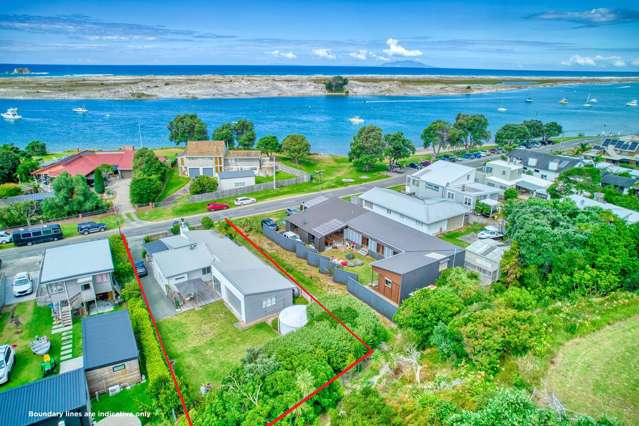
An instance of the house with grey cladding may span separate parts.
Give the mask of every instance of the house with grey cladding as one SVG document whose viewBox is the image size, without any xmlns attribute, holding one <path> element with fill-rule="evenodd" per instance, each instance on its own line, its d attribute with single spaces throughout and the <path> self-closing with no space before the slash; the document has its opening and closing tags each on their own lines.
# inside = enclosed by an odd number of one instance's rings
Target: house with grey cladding
<svg viewBox="0 0 639 426">
<path fill-rule="evenodd" d="M 515 149 L 508 154 L 509 160 L 522 165 L 524 173 L 530 175 L 549 181 L 553 181 L 564 171 L 575 167 L 579 167 L 583 165 L 583 161 L 578 158 L 560 155 L 554 155 L 538 151 L 523 149 Z"/>
<path fill-rule="evenodd" d="M 200 230 L 191 231 L 183 228 L 180 235 L 164 238 L 145 245 L 151 271 L 155 280 L 167 297 L 180 307 L 186 307 L 208 303 L 221 299 L 242 324 L 249 324 L 260 321 L 277 314 L 283 309 L 293 304 L 293 298 L 297 289 L 288 279 L 281 275 L 244 247 L 238 245 L 231 240 L 212 231 Z"/>
<path fill-rule="evenodd" d="M 107 238 L 98 240 L 47 248 L 44 252 L 40 270 L 40 284 L 37 295 L 37 300 L 40 305 L 51 305 L 54 317 L 63 322 L 69 322 L 73 313 L 84 315 L 111 309 L 113 302 L 117 295 L 118 287 L 113 277 L 114 267 Z"/>
</svg>

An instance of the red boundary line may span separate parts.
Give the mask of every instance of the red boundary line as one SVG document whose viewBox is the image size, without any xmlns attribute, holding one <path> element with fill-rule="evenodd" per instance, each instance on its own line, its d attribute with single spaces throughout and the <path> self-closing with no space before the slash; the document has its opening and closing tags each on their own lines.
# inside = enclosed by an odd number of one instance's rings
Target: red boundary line
<svg viewBox="0 0 639 426">
<path fill-rule="evenodd" d="M 305 288 L 291 275 L 285 270 L 269 255 L 260 247 L 245 233 L 229 219 L 225 217 L 225 221 L 253 247 L 290 280 L 294 283 L 335 320 L 348 332 L 363 345 L 365 346 L 368 352 L 350 364 L 343 370 L 321 385 L 312 392 L 293 405 L 273 420 L 267 423 L 267 426 L 273 426 L 287 416 L 301 405 L 309 400 L 349 371 L 354 367 L 372 355 L 375 351 L 365 341 L 356 334 L 341 320 Z"/>
<path fill-rule="evenodd" d="M 120 235 L 126 251 L 129 260 L 132 266 L 136 280 L 145 303 L 157 337 L 162 352 L 169 370 L 184 412 L 189 425 L 193 426 L 187 407 L 175 374 L 174 370 L 167 353 L 154 316 L 150 308 L 146 294 L 141 282 L 130 250 L 126 238 L 124 234 L 120 232 Z"/>
</svg>

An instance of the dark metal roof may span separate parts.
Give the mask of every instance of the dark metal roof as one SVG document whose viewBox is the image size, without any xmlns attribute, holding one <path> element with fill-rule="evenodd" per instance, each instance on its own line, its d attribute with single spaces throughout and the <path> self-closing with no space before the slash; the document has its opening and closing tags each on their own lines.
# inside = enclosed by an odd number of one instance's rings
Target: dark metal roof
<svg viewBox="0 0 639 426">
<path fill-rule="evenodd" d="M 39 192 L 41 193 L 25 194 L 8 197 L 0 200 L 0 204 L 6 205 L 10 205 L 21 202 L 32 201 L 38 202 L 50 198 L 54 197 L 54 193 L 50 192 Z"/>
<path fill-rule="evenodd" d="M 522 149 L 516 149 L 508 154 L 508 158 L 520 160 L 523 166 L 536 169 L 552 171 L 559 173 L 565 170 L 577 166 L 582 160 L 573 157 L 553 155 L 537 151 Z M 556 170 L 551 170 L 549 166 L 550 162 L 557 162 L 558 165 Z M 529 164 L 529 159 L 535 159 L 536 163 L 534 166 Z"/>
<path fill-rule="evenodd" d="M 332 227 L 321 227 L 334 220 L 344 222 L 368 212 L 369 211 L 360 206 L 343 200 L 338 197 L 330 198 L 300 212 L 287 217 L 286 221 L 320 238 L 325 236 L 333 232 Z"/>
<path fill-rule="evenodd" d="M 603 175 L 601 183 L 605 185 L 612 185 L 625 188 L 629 188 L 633 186 L 637 179 L 632 177 L 626 177 L 617 175 L 610 173 Z"/>
<path fill-rule="evenodd" d="M 83 318 L 82 325 L 84 369 L 89 370 L 137 358 L 138 350 L 127 309 Z"/>
<path fill-rule="evenodd" d="M 0 393 L 0 424 L 8 426 L 22 426 L 34 424 L 50 417 L 46 416 L 29 415 L 29 412 L 44 414 L 54 412 L 64 412 L 85 408 L 88 403 L 88 393 L 85 374 L 81 368 L 72 371 L 40 380 Z"/>
<path fill-rule="evenodd" d="M 255 177 L 255 173 L 251 170 L 239 170 L 237 171 L 225 171 L 218 173 L 218 177 L 220 180 L 225 179 L 244 178 L 251 177 Z"/>
<path fill-rule="evenodd" d="M 168 250 L 168 248 L 165 243 L 160 240 L 155 240 L 144 244 L 144 248 L 147 253 L 151 255 L 155 254 L 156 253 Z"/>
</svg>

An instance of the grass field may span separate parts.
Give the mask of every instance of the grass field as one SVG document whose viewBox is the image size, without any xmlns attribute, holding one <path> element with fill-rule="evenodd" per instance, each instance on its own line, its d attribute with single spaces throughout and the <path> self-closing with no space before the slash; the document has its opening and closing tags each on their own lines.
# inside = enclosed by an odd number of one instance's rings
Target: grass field
<svg viewBox="0 0 639 426">
<path fill-rule="evenodd" d="M 470 244 L 460 238 L 461 237 L 473 233 L 478 232 L 482 230 L 484 226 L 481 224 L 476 223 L 474 224 L 467 225 L 460 229 L 452 231 L 447 232 L 440 235 L 438 237 L 450 243 L 464 248 Z"/>
<path fill-rule="evenodd" d="M 177 168 L 171 168 L 167 180 L 166 184 L 162 192 L 159 197 L 159 201 L 165 200 L 168 197 L 183 187 L 188 183 L 190 179 L 185 176 L 180 176 Z"/>
<path fill-rule="evenodd" d="M 296 176 L 295 175 L 285 172 L 281 171 L 277 171 L 276 176 L 276 181 L 279 181 L 293 178 Z M 256 176 L 255 181 L 256 184 L 267 183 L 272 182 L 272 175 L 270 176 Z"/>
<path fill-rule="evenodd" d="M 152 401 L 147 392 L 147 382 L 135 385 L 130 389 L 126 389 L 113 396 L 102 395 L 99 400 L 92 400 L 91 405 L 91 410 L 94 415 L 94 421 L 98 421 L 104 418 L 104 414 L 111 412 L 112 413 L 122 412 L 131 413 L 141 412 L 147 407 L 151 406 Z M 143 417 L 139 417 L 143 424 L 147 423 L 147 418 Z"/>
<path fill-rule="evenodd" d="M 211 383 L 218 383 L 233 367 L 237 366 L 248 348 L 261 346 L 276 336 L 276 332 L 267 323 L 261 323 L 244 330 L 240 330 L 233 325 L 238 321 L 228 309 L 221 300 L 197 310 L 191 310 L 159 322 L 159 328 L 169 354 L 170 358 L 175 360 L 175 366 L 177 375 L 188 383 L 194 396 L 199 392 L 199 388 L 202 384 Z"/>
<path fill-rule="evenodd" d="M 570 341 L 560 349 L 548 374 L 548 386 L 568 409 L 598 418 L 604 415 L 623 421 L 627 424 L 639 424 L 639 356 L 639 315 L 616 323 L 591 334 Z"/>
<path fill-rule="evenodd" d="M 51 335 L 52 318 L 50 309 L 46 307 L 38 307 L 35 301 L 21 303 L 5 308 L 0 315 L 0 343 L 15 345 L 16 351 L 15 363 L 10 375 L 9 382 L 0 386 L 0 392 L 40 379 L 42 375 L 40 364 L 42 357 L 35 355 L 31 352 L 30 343 L 36 336 L 48 335 L 52 344 L 50 353 L 56 357 L 60 352 L 61 338 L 59 334 Z M 11 321 L 11 312 L 14 308 L 15 321 Z"/>
</svg>

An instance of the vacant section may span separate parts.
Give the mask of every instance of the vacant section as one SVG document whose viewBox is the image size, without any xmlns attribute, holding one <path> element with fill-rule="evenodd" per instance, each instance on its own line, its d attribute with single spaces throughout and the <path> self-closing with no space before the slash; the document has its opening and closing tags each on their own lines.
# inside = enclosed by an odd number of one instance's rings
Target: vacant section
<svg viewBox="0 0 639 426">
<path fill-rule="evenodd" d="M 549 392 L 554 392 L 568 410 L 590 415 L 596 418 L 603 416 L 613 417 L 628 424 L 639 424 L 639 370 L 639 359 L 636 355 L 639 351 L 639 315 L 614 324 L 582 338 L 574 339 L 562 347 L 554 361 L 547 379 Z"/>
</svg>

